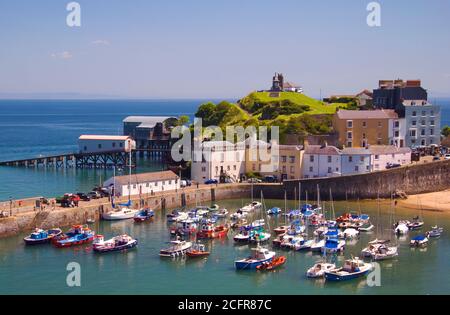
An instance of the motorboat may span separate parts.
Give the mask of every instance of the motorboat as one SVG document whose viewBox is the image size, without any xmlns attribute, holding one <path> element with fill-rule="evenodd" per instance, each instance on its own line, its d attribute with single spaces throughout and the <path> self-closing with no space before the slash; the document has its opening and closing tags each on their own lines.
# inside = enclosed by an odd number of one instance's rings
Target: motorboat
<svg viewBox="0 0 450 315">
<path fill-rule="evenodd" d="M 437 238 L 441 236 L 444 230 L 443 228 L 437 226 L 433 226 L 431 230 L 426 233 L 426 236 L 429 238 Z"/>
<path fill-rule="evenodd" d="M 311 245 L 311 246 L 310 250 L 313 252 L 318 252 L 322 251 L 322 249 L 325 245 L 326 241 L 322 239 L 323 240 L 315 240 Z"/>
<path fill-rule="evenodd" d="M 210 255 L 210 252 L 206 250 L 205 246 L 204 244 L 196 243 L 191 248 L 187 250 L 186 255 L 187 257 L 194 258 L 198 258 L 205 257 Z"/>
<path fill-rule="evenodd" d="M 414 217 L 412 221 L 407 224 L 409 230 L 416 230 L 421 229 L 424 225 L 424 221 L 423 221 L 418 217 Z"/>
<path fill-rule="evenodd" d="M 265 223 L 264 219 L 258 219 L 260 220 L 256 220 L 251 223 L 251 227 L 254 228 L 259 228 L 264 226 L 265 224 Z"/>
<path fill-rule="evenodd" d="M 285 256 L 278 256 L 280 257 L 275 257 L 269 262 L 265 262 L 257 266 L 256 269 L 260 271 L 270 271 L 275 269 L 285 264 L 286 260 L 287 260 Z"/>
<path fill-rule="evenodd" d="M 374 261 L 385 260 L 390 259 L 395 257 L 398 256 L 398 247 L 394 246 L 392 246 L 388 247 L 388 246 L 384 244 L 380 244 L 377 249 L 373 252 L 372 257 Z"/>
<path fill-rule="evenodd" d="M 55 228 L 47 230 L 36 228 L 30 235 L 24 238 L 24 241 L 26 245 L 35 245 L 39 244 L 50 243 L 53 238 L 58 236 L 62 234 L 62 230 L 59 228 Z"/>
<path fill-rule="evenodd" d="M 365 223 L 360 226 L 358 226 L 358 231 L 363 232 L 369 232 L 373 230 L 374 229 L 374 225 L 369 222 L 368 222 L 366 223 Z"/>
<path fill-rule="evenodd" d="M 343 267 L 325 271 L 325 279 L 328 281 L 342 281 L 354 279 L 365 275 L 369 273 L 373 268 L 372 264 L 365 262 L 357 257 L 352 259 L 346 260 Z"/>
<path fill-rule="evenodd" d="M 239 270 L 255 269 L 260 265 L 267 262 L 271 262 L 274 257 L 275 257 L 276 253 L 258 245 L 256 248 L 251 249 L 251 256 L 247 258 L 235 261 L 235 267 L 238 271 Z"/>
<path fill-rule="evenodd" d="M 253 211 L 261 209 L 262 205 L 260 202 L 255 201 L 239 209 L 241 211 L 244 213 L 253 212 Z"/>
<path fill-rule="evenodd" d="M 293 249 L 296 251 L 309 250 L 314 243 L 314 240 L 310 240 L 304 239 L 302 237 L 302 239 L 295 243 Z"/>
<path fill-rule="evenodd" d="M 395 234 L 401 236 L 399 235 L 404 235 L 408 234 L 409 230 L 408 224 L 410 223 L 407 221 L 398 221 L 394 226 L 394 230 Z"/>
<path fill-rule="evenodd" d="M 139 211 L 135 214 L 134 219 L 135 222 L 142 222 L 150 220 L 154 217 L 155 214 L 154 211 L 147 208 Z"/>
<path fill-rule="evenodd" d="M 176 223 L 176 225 L 172 228 L 171 228 L 170 232 L 173 236 L 178 234 L 183 235 L 195 234 L 197 231 L 197 224 L 194 220 L 190 219 L 188 219 L 181 221 Z"/>
<path fill-rule="evenodd" d="M 317 262 L 315 265 L 308 269 L 306 276 L 309 278 L 320 278 L 324 277 L 326 271 L 328 271 L 332 270 L 336 268 L 336 265 L 331 263 L 321 262 Z"/>
<path fill-rule="evenodd" d="M 95 235 L 95 231 L 90 230 L 87 226 L 77 225 L 73 226 L 71 230 L 64 234 L 60 234 L 59 236 L 53 238 L 52 241 L 53 245 L 59 248 L 68 247 L 85 244 L 93 241 Z"/>
<path fill-rule="evenodd" d="M 411 239 L 410 244 L 411 247 L 423 247 L 427 246 L 429 240 L 428 239 L 425 235 L 419 235 Z"/>
<path fill-rule="evenodd" d="M 343 239 L 355 239 L 359 237 L 360 232 L 357 230 L 353 228 L 347 228 L 338 236 Z"/>
<path fill-rule="evenodd" d="M 322 253 L 327 254 L 331 254 L 341 252 L 343 252 L 345 248 L 345 240 L 340 240 L 337 238 L 329 238 L 325 241 L 325 245 L 321 248 Z"/>
<path fill-rule="evenodd" d="M 140 210 L 132 209 L 125 207 L 124 207 L 119 210 L 115 210 L 109 212 L 103 213 L 102 217 L 105 221 L 106 220 L 112 221 L 119 220 L 133 219 L 134 217 Z"/>
<path fill-rule="evenodd" d="M 103 235 L 96 235 L 93 244 L 93 248 L 94 252 L 103 253 L 126 250 L 131 249 L 137 247 L 138 241 L 130 236 L 126 235 L 122 235 L 116 236 L 110 239 L 105 241 Z"/>
<path fill-rule="evenodd" d="M 281 213 L 282 212 L 281 208 L 277 207 L 273 207 L 275 208 L 272 208 L 268 210 L 267 209 L 267 214 L 270 215 L 277 215 Z"/>
<path fill-rule="evenodd" d="M 188 241 L 180 240 L 175 240 L 170 242 L 170 247 L 163 249 L 161 249 L 159 255 L 162 257 L 171 257 L 184 256 L 188 250 L 192 247 L 192 243 Z"/>
<path fill-rule="evenodd" d="M 221 226 L 215 226 L 215 225 L 211 223 L 201 224 L 200 230 L 197 233 L 197 238 L 202 239 L 207 239 L 222 238 L 227 236 L 229 229 L 227 226 L 219 225 Z"/>
</svg>

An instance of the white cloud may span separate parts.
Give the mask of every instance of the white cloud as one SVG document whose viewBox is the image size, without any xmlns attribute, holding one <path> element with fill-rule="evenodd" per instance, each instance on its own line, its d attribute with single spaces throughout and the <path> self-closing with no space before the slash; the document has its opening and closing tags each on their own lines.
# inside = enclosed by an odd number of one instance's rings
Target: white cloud
<svg viewBox="0 0 450 315">
<path fill-rule="evenodd" d="M 110 42 L 107 40 L 101 39 L 96 40 L 92 41 L 92 44 L 95 45 L 110 45 Z"/>
<path fill-rule="evenodd" d="M 52 53 L 51 56 L 52 58 L 65 59 L 71 59 L 73 56 L 70 52 L 66 51 L 62 51 L 64 52 L 56 53 Z"/>
</svg>

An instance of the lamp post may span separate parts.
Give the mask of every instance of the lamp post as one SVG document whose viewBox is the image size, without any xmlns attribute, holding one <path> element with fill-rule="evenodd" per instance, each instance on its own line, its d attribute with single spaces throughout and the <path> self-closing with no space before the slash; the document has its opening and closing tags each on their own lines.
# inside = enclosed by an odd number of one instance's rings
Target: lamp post
<svg viewBox="0 0 450 315">
<path fill-rule="evenodd" d="M 9 199 L 10 207 L 10 216 L 12 216 L 12 206 L 13 200 L 12 202 L 12 198 L 11 195 Z"/>
</svg>

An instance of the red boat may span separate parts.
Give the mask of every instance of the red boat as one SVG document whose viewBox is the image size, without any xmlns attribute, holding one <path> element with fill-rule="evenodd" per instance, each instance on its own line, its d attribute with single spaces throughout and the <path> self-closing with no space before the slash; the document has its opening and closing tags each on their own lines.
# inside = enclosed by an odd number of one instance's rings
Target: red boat
<svg viewBox="0 0 450 315">
<path fill-rule="evenodd" d="M 272 261 L 268 262 L 266 262 L 256 267 L 258 269 L 256 270 L 265 271 L 263 270 L 269 271 L 273 270 L 278 267 L 286 263 L 286 257 L 284 256 L 280 256 L 272 259 Z"/>
<path fill-rule="evenodd" d="M 199 238 L 208 239 L 219 238 L 226 237 L 228 233 L 229 229 L 229 228 L 222 225 L 220 226 L 214 226 L 213 224 L 209 223 L 203 223 L 200 230 L 197 234 L 198 239 Z"/>
<path fill-rule="evenodd" d="M 285 234 L 290 227 L 291 226 L 282 226 L 275 228 L 274 231 L 277 235 L 284 234 Z"/>
<path fill-rule="evenodd" d="M 347 213 L 337 218 L 336 221 L 338 223 L 346 222 L 350 221 L 351 218 L 351 214 Z"/>
<path fill-rule="evenodd" d="M 79 245 L 92 242 L 95 236 L 95 232 L 91 230 L 87 227 L 79 225 L 73 227 L 70 231 L 57 237 L 52 240 L 53 245 L 59 248 L 68 247 Z"/>
<path fill-rule="evenodd" d="M 197 258 L 209 256 L 210 252 L 209 252 L 205 250 L 205 246 L 202 244 L 196 244 L 190 249 L 186 252 L 186 255 L 191 258 Z"/>
</svg>

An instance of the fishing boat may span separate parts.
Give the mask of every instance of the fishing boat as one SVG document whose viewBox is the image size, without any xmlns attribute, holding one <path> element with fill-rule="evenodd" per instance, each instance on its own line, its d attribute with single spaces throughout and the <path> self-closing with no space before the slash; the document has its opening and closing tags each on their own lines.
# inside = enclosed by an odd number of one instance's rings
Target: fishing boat
<svg viewBox="0 0 450 315">
<path fill-rule="evenodd" d="M 327 254 L 332 254 L 334 253 L 343 252 L 345 248 L 345 242 L 344 240 L 340 240 L 336 238 L 329 238 L 325 241 L 325 245 L 321 248 L 322 253 Z"/>
<path fill-rule="evenodd" d="M 332 270 L 336 268 L 336 265 L 331 263 L 321 262 L 317 262 L 315 265 L 308 269 L 306 276 L 309 278 L 320 278 L 324 277 L 326 271 L 328 271 Z"/>
<path fill-rule="evenodd" d="M 233 240 L 237 243 L 248 243 L 250 240 L 250 232 L 244 229 L 241 229 L 240 233 L 239 233 L 233 237 Z"/>
<path fill-rule="evenodd" d="M 102 218 L 105 220 L 114 221 L 118 220 L 122 220 L 133 219 L 135 215 L 139 212 L 139 210 L 131 209 L 127 207 L 124 207 L 119 210 L 112 211 L 105 213 L 103 213 Z"/>
<path fill-rule="evenodd" d="M 197 231 L 197 223 L 193 220 L 191 219 L 187 219 L 176 223 L 176 225 L 170 229 L 170 233 L 173 235 L 184 235 L 195 234 Z"/>
<path fill-rule="evenodd" d="M 325 271 L 325 279 L 328 281 L 342 281 L 354 279 L 365 275 L 371 271 L 373 267 L 371 263 L 366 263 L 358 258 L 354 258 L 352 259 L 346 260 L 343 267 Z"/>
<path fill-rule="evenodd" d="M 251 249 L 251 256 L 247 258 L 235 261 L 235 267 L 238 271 L 239 270 L 255 269 L 260 265 L 267 262 L 271 262 L 274 257 L 275 257 L 276 253 L 260 246 L 259 245 L 255 248 Z"/>
<path fill-rule="evenodd" d="M 308 250 L 312 248 L 310 247 L 314 244 L 314 240 L 310 240 L 302 238 L 302 239 L 295 243 L 293 248 L 295 251 L 299 251 Z"/>
<path fill-rule="evenodd" d="M 390 242 L 389 240 L 380 240 L 376 239 L 368 243 L 368 246 L 363 249 L 362 248 L 361 255 L 363 257 L 373 257 L 374 253 L 378 250 L 378 248 Z"/>
<path fill-rule="evenodd" d="M 134 219 L 135 222 L 142 222 L 147 221 L 153 218 L 155 214 L 154 215 L 154 211 L 146 208 L 146 209 L 141 210 L 135 214 Z"/>
<path fill-rule="evenodd" d="M 289 235 L 300 235 L 304 233 L 306 229 L 306 226 L 302 225 L 301 225 L 299 221 L 296 221 L 290 226 L 286 232 Z"/>
<path fill-rule="evenodd" d="M 425 235 L 419 235 L 411 239 L 410 244 L 411 247 L 423 247 L 427 246 L 429 240 L 428 239 Z"/>
<path fill-rule="evenodd" d="M 185 255 L 188 250 L 192 247 L 192 243 L 188 241 L 180 240 L 175 240 L 170 242 L 170 247 L 163 249 L 160 250 L 159 256 L 162 257 L 174 257 L 181 256 Z"/>
<path fill-rule="evenodd" d="M 380 244 L 377 248 L 372 254 L 372 258 L 376 261 L 383 260 L 391 259 L 397 256 L 398 256 L 398 247 L 396 246 L 392 246 L 388 247 L 388 246 L 384 244 Z"/>
<path fill-rule="evenodd" d="M 270 239 L 271 235 L 270 233 L 266 232 L 262 226 L 261 226 L 257 228 L 253 228 L 250 232 L 250 236 L 249 241 L 255 243 L 260 242 L 262 243 L 267 241 Z"/>
<path fill-rule="evenodd" d="M 66 233 L 53 238 L 52 242 L 55 246 L 59 248 L 68 247 L 84 244 L 93 241 L 95 234 L 95 232 L 91 230 L 87 227 L 80 225 L 76 225 L 70 230 Z"/>
<path fill-rule="evenodd" d="M 209 223 L 203 223 L 200 228 L 200 229 L 197 233 L 197 238 L 202 239 L 207 239 L 222 238 L 227 236 L 229 229 L 228 227 L 222 225 L 218 226 L 213 225 L 215 224 Z"/>
<path fill-rule="evenodd" d="M 187 250 L 186 255 L 187 257 L 194 258 L 198 258 L 205 257 L 210 255 L 210 252 L 206 250 L 205 246 L 204 244 L 196 243 L 191 248 Z"/>
<path fill-rule="evenodd" d="M 409 230 L 417 230 L 422 228 L 424 224 L 424 220 L 423 222 L 419 217 L 415 217 L 411 222 L 407 223 L 407 228 L 408 226 Z"/>
<path fill-rule="evenodd" d="M 93 248 L 94 252 L 100 253 L 104 253 L 117 251 L 121 251 L 134 248 L 138 245 L 138 241 L 130 236 L 126 235 L 122 235 L 116 236 L 110 239 L 105 241 L 103 235 L 96 235 L 93 244 Z"/>
<path fill-rule="evenodd" d="M 437 226 L 433 226 L 431 230 L 426 233 L 427 237 L 430 238 L 437 238 L 441 236 L 444 230 L 443 228 Z"/>
<path fill-rule="evenodd" d="M 255 268 L 260 271 L 270 271 L 275 269 L 285 264 L 286 260 L 287 260 L 285 256 L 278 256 L 280 257 L 275 257 L 269 262 L 265 262 L 260 265 L 259 265 Z"/>
<path fill-rule="evenodd" d="M 277 207 L 274 207 L 272 208 L 268 210 L 267 209 L 267 214 L 270 215 L 277 215 L 281 213 L 282 212 L 281 208 Z"/>
<path fill-rule="evenodd" d="M 55 237 L 57 237 L 62 234 L 62 230 L 59 228 L 55 228 L 47 230 L 36 228 L 30 235 L 24 238 L 24 241 L 26 245 L 34 245 L 48 243 Z"/>
</svg>

